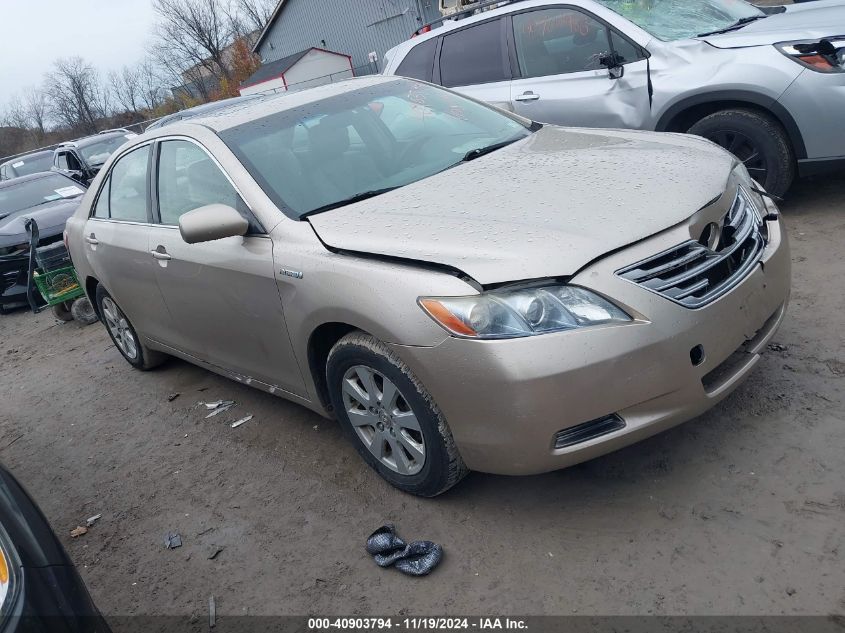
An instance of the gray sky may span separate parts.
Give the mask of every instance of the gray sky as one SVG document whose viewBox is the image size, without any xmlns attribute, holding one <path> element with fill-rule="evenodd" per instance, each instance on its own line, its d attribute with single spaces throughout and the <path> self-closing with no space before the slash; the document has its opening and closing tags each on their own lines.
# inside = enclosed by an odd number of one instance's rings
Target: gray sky
<svg viewBox="0 0 845 633">
<path fill-rule="evenodd" d="M 21 92 L 25 87 L 41 85 L 43 74 L 50 70 L 54 60 L 61 57 L 80 56 L 93 64 L 102 73 L 141 61 L 153 21 L 152 0 L 0 0 L 0 93 L 0 109 L 12 94 Z"/>
</svg>

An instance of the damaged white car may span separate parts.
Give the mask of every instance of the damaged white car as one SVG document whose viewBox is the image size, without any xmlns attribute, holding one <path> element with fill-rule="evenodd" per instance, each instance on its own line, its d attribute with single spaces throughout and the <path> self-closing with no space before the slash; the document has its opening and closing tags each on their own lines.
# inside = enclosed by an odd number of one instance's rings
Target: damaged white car
<svg viewBox="0 0 845 633">
<path fill-rule="evenodd" d="M 694 133 L 712 140 L 737 156 L 755 179 L 774 195 L 784 195 L 797 173 L 803 175 L 845 167 L 845 129 L 841 118 L 845 101 L 845 0 L 821 0 L 807 4 L 758 8 L 741 0 L 574 0 L 563 3 L 546 0 L 512 0 L 508 2 L 462 2 L 465 9 L 420 29 L 414 38 L 387 53 L 385 72 L 434 82 L 484 100 L 536 121 L 575 126 L 623 128 Z"/>
</svg>

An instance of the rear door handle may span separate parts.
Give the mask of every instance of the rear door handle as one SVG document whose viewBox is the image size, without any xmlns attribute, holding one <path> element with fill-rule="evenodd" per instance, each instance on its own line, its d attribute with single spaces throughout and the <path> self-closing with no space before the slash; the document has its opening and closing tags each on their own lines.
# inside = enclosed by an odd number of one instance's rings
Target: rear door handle
<svg viewBox="0 0 845 633">
<path fill-rule="evenodd" d="M 535 101 L 540 99 L 540 95 L 536 94 L 531 91 L 526 91 L 526 92 L 513 98 L 514 100 L 523 102 L 528 101 Z"/>
<path fill-rule="evenodd" d="M 159 260 L 163 260 L 165 261 L 173 259 L 166 251 L 162 250 L 152 250 L 150 252 L 155 259 Z"/>
<path fill-rule="evenodd" d="M 99 242 L 96 238 L 94 233 L 91 233 L 90 236 L 86 236 L 85 239 L 86 243 L 93 245 L 95 245 L 99 244 Z"/>
</svg>

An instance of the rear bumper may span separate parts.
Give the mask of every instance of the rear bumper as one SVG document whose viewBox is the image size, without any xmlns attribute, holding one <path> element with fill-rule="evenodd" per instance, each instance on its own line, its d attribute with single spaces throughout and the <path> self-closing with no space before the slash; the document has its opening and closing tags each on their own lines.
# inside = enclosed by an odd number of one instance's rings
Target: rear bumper
<svg viewBox="0 0 845 633">
<path fill-rule="evenodd" d="M 606 258 L 577 275 L 571 283 L 587 287 L 614 300 L 636 318 L 631 324 L 500 341 L 479 341 L 451 338 L 433 348 L 395 346 L 395 351 L 419 377 L 445 415 L 466 464 L 473 470 L 502 474 L 532 474 L 558 469 L 610 452 L 699 415 L 730 394 L 752 370 L 783 319 L 790 294 L 790 255 L 783 226 L 779 220 L 769 222 L 769 241 L 757 267 L 730 292 L 703 308 L 692 311 L 617 276 L 614 271 L 679 241 L 687 227 L 671 231 Z M 554 449 L 556 433 L 611 414 L 617 414 L 625 421 L 625 427 L 566 448 Z M 690 350 L 699 345 L 704 349 L 704 361 L 693 366 Z"/>
</svg>

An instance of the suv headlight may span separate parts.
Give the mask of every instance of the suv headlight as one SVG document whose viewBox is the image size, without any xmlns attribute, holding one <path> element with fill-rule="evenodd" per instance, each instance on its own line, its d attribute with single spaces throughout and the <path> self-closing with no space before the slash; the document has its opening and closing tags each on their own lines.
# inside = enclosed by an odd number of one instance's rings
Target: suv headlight
<svg viewBox="0 0 845 633">
<path fill-rule="evenodd" d="M 440 325 L 455 336 L 482 339 L 499 339 L 523 337 L 606 324 L 632 322 L 631 317 L 618 307 L 592 292 L 582 288 L 568 285 L 546 285 L 531 288 L 507 289 L 485 292 L 477 295 L 461 297 L 420 297 L 419 303 L 423 310 Z"/>
<path fill-rule="evenodd" d="M 807 40 L 779 43 L 774 46 L 783 54 L 806 67 L 818 72 L 827 73 L 836 73 L 845 72 L 845 35 L 814 40 Z"/>
<path fill-rule="evenodd" d="M 2 624 L 2 620 L 8 615 L 11 610 L 16 588 L 15 567 L 12 546 L 2 526 L 0 526 L 0 624 Z"/>
</svg>

